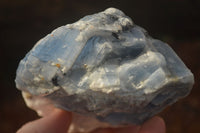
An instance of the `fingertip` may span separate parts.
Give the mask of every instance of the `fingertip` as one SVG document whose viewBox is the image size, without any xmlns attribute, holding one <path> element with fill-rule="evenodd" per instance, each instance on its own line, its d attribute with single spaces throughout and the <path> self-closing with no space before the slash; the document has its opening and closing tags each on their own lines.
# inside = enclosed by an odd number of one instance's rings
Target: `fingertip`
<svg viewBox="0 0 200 133">
<path fill-rule="evenodd" d="M 162 128 L 166 130 L 166 126 L 165 122 L 163 118 L 158 116 L 154 116 L 156 117 L 153 119 L 158 119 L 155 121 L 159 122 L 161 127 L 164 127 Z"/>
<path fill-rule="evenodd" d="M 71 114 L 69 112 L 58 109 L 55 109 L 51 114 L 47 116 L 31 122 L 29 122 L 20 128 L 17 132 L 18 133 L 46 133 L 44 132 L 53 133 L 58 133 L 56 132 L 62 133 L 66 133 L 68 129 L 71 122 Z"/>
<path fill-rule="evenodd" d="M 55 122 L 52 123 L 57 124 L 54 126 L 66 127 L 68 129 L 69 126 L 71 122 L 72 118 L 72 116 L 70 112 L 59 109 L 55 109 L 54 113 L 51 114 L 51 120 Z"/>
<path fill-rule="evenodd" d="M 164 120 L 160 117 L 156 116 L 152 118 L 144 123 L 141 128 L 139 133 L 166 133 L 166 126 Z"/>
</svg>

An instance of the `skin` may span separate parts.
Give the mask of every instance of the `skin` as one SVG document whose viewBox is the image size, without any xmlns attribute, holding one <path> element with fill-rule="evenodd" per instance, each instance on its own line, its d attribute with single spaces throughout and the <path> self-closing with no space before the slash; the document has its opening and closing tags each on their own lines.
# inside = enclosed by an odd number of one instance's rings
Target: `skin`
<svg viewBox="0 0 200 133">
<path fill-rule="evenodd" d="M 71 115 L 69 112 L 58 109 L 55 108 L 50 115 L 44 117 L 37 120 L 32 121 L 27 123 L 20 128 L 17 132 L 18 133 L 68 133 L 68 129 L 70 125 L 71 121 Z M 166 129 L 164 120 L 161 118 L 157 116 L 154 117 L 144 123 L 143 125 L 139 126 L 135 126 L 135 125 L 127 127 L 121 128 L 112 128 L 98 129 L 90 133 L 166 133 Z"/>
</svg>

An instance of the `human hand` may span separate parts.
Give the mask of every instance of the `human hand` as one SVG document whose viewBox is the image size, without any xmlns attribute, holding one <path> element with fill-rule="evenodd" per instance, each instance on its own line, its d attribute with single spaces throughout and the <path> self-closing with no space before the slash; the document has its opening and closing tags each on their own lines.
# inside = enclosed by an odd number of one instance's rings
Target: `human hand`
<svg viewBox="0 0 200 133">
<path fill-rule="evenodd" d="M 71 113 L 58 109 L 54 109 L 54 111 L 49 115 L 34 121 L 30 122 L 27 123 L 18 130 L 17 133 L 67 133 L 71 122 Z M 157 116 L 152 118 L 140 126 L 132 126 L 121 128 L 110 128 L 98 129 L 92 132 L 93 133 L 165 133 L 165 124 L 163 119 Z"/>
</svg>

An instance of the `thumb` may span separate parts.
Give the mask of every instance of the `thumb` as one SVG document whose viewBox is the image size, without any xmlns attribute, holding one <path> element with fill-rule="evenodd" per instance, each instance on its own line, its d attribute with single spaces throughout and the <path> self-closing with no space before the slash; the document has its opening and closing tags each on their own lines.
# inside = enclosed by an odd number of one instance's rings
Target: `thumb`
<svg viewBox="0 0 200 133">
<path fill-rule="evenodd" d="M 51 114 L 47 116 L 31 122 L 29 122 L 20 128 L 17 132 L 18 133 L 66 133 L 69 127 L 71 120 L 71 114 L 69 112 L 58 109 L 55 109 Z"/>
<path fill-rule="evenodd" d="M 163 119 L 157 116 L 152 118 L 151 119 L 144 123 L 140 129 L 139 133 L 166 133 L 166 128 L 165 123 Z"/>
</svg>

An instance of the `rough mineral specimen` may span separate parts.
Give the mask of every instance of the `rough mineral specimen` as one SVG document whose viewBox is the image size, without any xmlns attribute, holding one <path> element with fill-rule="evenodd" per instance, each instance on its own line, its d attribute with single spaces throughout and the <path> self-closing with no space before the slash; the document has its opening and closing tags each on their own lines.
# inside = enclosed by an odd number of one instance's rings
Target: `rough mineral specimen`
<svg viewBox="0 0 200 133">
<path fill-rule="evenodd" d="M 16 83 L 17 87 L 24 92 L 28 93 L 35 97 L 42 97 L 48 99 L 56 106 L 69 111 L 75 112 L 84 116 L 98 119 L 99 121 L 108 123 L 112 125 L 140 124 L 146 120 L 159 112 L 168 105 L 174 103 L 178 99 L 187 95 L 190 91 L 194 82 L 193 75 L 190 71 L 169 46 L 161 41 L 151 38 L 144 29 L 134 24 L 130 18 L 125 15 L 122 11 L 114 8 L 110 8 L 102 12 L 92 15 L 87 16 L 74 23 L 59 27 L 38 42 L 20 63 L 17 70 Z"/>
</svg>

